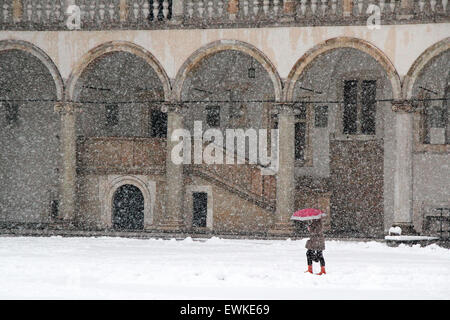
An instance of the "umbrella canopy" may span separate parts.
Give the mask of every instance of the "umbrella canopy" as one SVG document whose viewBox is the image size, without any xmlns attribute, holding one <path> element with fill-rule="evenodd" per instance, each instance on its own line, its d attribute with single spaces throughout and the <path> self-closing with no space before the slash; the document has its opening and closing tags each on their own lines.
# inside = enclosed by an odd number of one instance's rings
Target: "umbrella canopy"
<svg viewBox="0 0 450 320">
<path fill-rule="evenodd" d="M 305 221 L 308 220 L 319 219 L 327 215 L 322 211 L 318 209 L 311 208 L 307 208 L 295 212 L 291 217 L 291 220 Z"/>
</svg>

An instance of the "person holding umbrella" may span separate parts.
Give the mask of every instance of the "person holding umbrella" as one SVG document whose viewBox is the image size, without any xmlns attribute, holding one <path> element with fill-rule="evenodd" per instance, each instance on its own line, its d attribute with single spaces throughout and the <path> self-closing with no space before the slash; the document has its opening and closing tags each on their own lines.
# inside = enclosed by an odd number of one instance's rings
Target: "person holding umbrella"
<svg viewBox="0 0 450 320">
<path fill-rule="evenodd" d="M 306 254 L 307 260 L 308 270 L 304 273 L 313 273 L 312 265 L 313 261 L 316 262 L 320 262 L 321 270 L 317 275 L 321 275 L 326 274 L 325 267 L 325 261 L 323 256 L 323 252 L 325 249 L 325 243 L 323 233 L 322 223 L 321 219 L 325 214 L 325 213 L 317 209 L 308 208 L 310 209 L 305 209 L 295 212 L 291 218 L 292 220 L 305 221 L 309 222 L 307 228 L 310 233 L 310 239 L 306 243 L 305 247 L 307 250 Z"/>
</svg>

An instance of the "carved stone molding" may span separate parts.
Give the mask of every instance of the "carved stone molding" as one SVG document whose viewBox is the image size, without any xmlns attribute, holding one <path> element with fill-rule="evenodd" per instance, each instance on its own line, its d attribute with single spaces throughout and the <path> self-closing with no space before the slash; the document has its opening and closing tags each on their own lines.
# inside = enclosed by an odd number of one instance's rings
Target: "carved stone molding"
<svg viewBox="0 0 450 320">
<path fill-rule="evenodd" d="M 274 103 L 271 112 L 273 114 L 283 114 L 294 115 L 296 114 L 295 103 L 291 102 L 276 102 L 278 103 Z"/>
<path fill-rule="evenodd" d="M 54 109 L 55 112 L 63 114 L 72 114 L 76 112 L 80 112 L 81 110 L 82 105 L 78 103 L 68 102 L 59 102 L 55 104 Z"/>
<path fill-rule="evenodd" d="M 414 113 L 419 111 L 419 109 L 413 101 L 409 100 L 397 100 L 392 102 L 392 111 L 397 112 L 410 113 Z"/>
<path fill-rule="evenodd" d="M 186 113 L 187 112 L 189 108 L 187 106 L 180 102 L 164 102 L 161 106 L 161 111 L 165 113 L 170 113 L 172 112 L 177 113 L 182 115 Z"/>
</svg>

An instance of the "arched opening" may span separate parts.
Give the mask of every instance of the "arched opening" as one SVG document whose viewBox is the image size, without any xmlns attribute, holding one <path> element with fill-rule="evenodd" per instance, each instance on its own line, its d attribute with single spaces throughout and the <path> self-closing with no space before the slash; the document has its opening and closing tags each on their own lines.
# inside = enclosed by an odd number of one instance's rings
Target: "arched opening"
<svg viewBox="0 0 450 320">
<path fill-rule="evenodd" d="M 191 108 L 191 112 L 186 118 L 186 124 L 189 129 L 195 121 L 204 121 L 204 127 L 223 128 L 259 128 L 267 126 L 269 110 L 275 98 L 274 88 L 269 74 L 261 64 L 253 57 L 247 53 L 236 50 L 223 50 L 206 56 L 196 64 L 195 68 L 189 71 L 183 84 L 181 94 L 181 100 L 186 102 Z"/>
<path fill-rule="evenodd" d="M 413 219 L 415 230 L 421 230 L 422 234 L 438 235 L 439 225 L 439 217 L 442 213 L 441 208 L 450 207 L 448 187 L 448 180 L 450 164 L 450 112 L 449 108 L 450 88 L 450 36 L 431 46 L 420 55 L 413 64 L 405 77 L 403 92 L 405 98 L 411 101 L 417 112 L 413 113 L 414 154 L 412 167 L 413 183 L 412 205 L 414 214 Z"/>
<path fill-rule="evenodd" d="M 385 199 L 385 185 L 389 186 L 393 184 L 389 175 L 384 174 L 395 165 L 385 150 L 393 150 L 395 146 L 389 143 L 395 141 L 394 118 L 391 108 L 391 100 L 400 97 L 400 88 L 398 76 L 390 63 L 379 50 L 367 43 L 356 39 L 332 39 L 310 51 L 299 60 L 290 74 L 286 91 L 288 101 L 296 101 L 299 112 L 296 116 L 296 156 L 298 172 L 309 172 L 301 167 L 311 162 L 312 154 L 317 155 L 312 166 L 327 164 L 330 173 L 331 209 L 331 225 L 333 233 L 374 237 L 384 233 L 384 216 L 385 206 L 393 206 L 392 199 Z M 306 204 L 308 199 L 301 194 L 297 197 Z M 312 129 L 320 134 L 311 135 Z"/>
<path fill-rule="evenodd" d="M 126 184 L 119 187 L 115 192 L 113 198 L 113 217 L 112 215 L 113 228 L 117 230 L 144 230 L 144 197 L 140 189 L 133 185 L 129 184 Z"/>
<path fill-rule="evenodd" d="M 336 113 L 336 135 L 361 136 L 383 136 L 383 126 L 384 110 L 389 110 L 390 102 L 385 100 L 393 99 L 393 91 L 390 79 L 382 65 L 369 54 L 355 48 L 345 47 L 327 51 L 316 57 L 303 71 L 292 85 L 292 94 L 290 98 L 294 101 L 304 101 L 302 108 L 310 107 L 318 110 L 321 105 Z"/>
<path fill-rule="evenodd" d="M 256 48 L 244 42 L 233 40 L 221 40 L 209 44 L 196 51 L 183 65 L 178 72 L 174 87 L 174 97 L 191 107 L 189 114 L 185 119 L 187 129 L 192 129 L 193 121 L 202 121 L 205 128 L 266 128 L 269 122 L 269 117 L 270 108 L 275 101 L 280 101 L 282 96 L 282 89 L 281 80 L 274 66 L 266 56 Z"/>
<path fill-rule="evenodd" d="M 419 130 L 420 139 L 419 143 L 429 145 L 450 145 L 450 116 L 448 100 L 450 93 L 450 48 L 432 57 L 422 68 L 417 74 L 412 89 L 412 98 L 417 101 L 417 105 L 423 110 L 420 121 Z"/>
<path fill-rule="evenodd" d="M 163 86 L 155 70 L 142 58 L 132 53 L 123 51 L 113 51 L 105 54 L 92 61 L 81 74 L 75 87 L 75 100 L 83 104 L 83 111 L 78 120 L 78 134 L 85 136 L 127 136 L 148 137 L 161 136 L 160 132 L 166 128 L 160 128 L 164 121 L 155 121 L 154 114 L 165 99 Z"/>
<path fill-rule="evenodd" d="M 0 220 L 28 223 L 47 222 L 52 218 L 57 218 L 58 212 L 58 186 L 59 176 L 58 169 L 60 160 L 59 151 L 59 134 L 60 122 L 59 115 L 54 112 L 55 102 L 61 98 L 62 88 L 61 82 L 55 82 L 55 77 L 59 78 L 59 74 L 49 58 L 40 50 L 22 42 L 8 41 L 1 41 L 0 46 L 0 150 L 0 181 L 2 181 L 0 189 Z"/>
<path fill-rule="evenodd" d="M 112 41 L 97 46 L 84 55 L 72 72 L 67 82 L 66 89 L 66 95 L 69 100 L 78 102 L 83 105 L 83 111 L 78 118 L 77 129 L 77 134 L 85 136 L 159 137 L 163 136 L 164 116 L 159 114 L 161 103 L 170 99 L 171 90 L 169 80 L 162 67 L 153 55 L 143 48 L 132 43 L 124 41 Z"/>
</svg>

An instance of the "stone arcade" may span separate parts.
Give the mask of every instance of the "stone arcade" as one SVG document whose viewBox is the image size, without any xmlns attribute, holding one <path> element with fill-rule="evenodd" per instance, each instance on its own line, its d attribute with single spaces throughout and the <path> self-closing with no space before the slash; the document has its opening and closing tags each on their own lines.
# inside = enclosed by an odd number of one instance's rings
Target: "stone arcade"
<svg viewBox="0 0 450 320">
<path fill-rule="evenodd" d="M 436 234 L 439 208 L 450 208 L 450 114 L 447 109 L 450 89 L 450 15 L 447 1 L 374 1 L 381 9 L 381 27 L 375 30 L 367 27 L 369 0 L 315 1 L 174 0 L 54 1 L 2 0 L 0 16 L 0 224 L 1 229 L 96 231 L 209 234 L 289 237 L 302 234 L 305 230 L 288 219 L 295 208 L 317 207 L 329 213 L 326 220 L 327 234 L 347 237 L 383 237 L 392 226 L 400 226 L 405 233 Z M 260 163 L 232 164 L 179 164 L 171 161 L 171 151 L 178 143 L 169 138 L 178 128 L 193 132 L 194 121 L 202 121 L 204 129 L 232 129 L 279 130 L 279 167 L 275 175 L 260 174 L 264 167 Z M 80 7 L 81 30 L 67 30 L 65 11 L 70 4 Z M 229 152 L 233 158 L 243 155 Z"/>
</svg>

